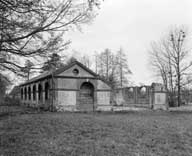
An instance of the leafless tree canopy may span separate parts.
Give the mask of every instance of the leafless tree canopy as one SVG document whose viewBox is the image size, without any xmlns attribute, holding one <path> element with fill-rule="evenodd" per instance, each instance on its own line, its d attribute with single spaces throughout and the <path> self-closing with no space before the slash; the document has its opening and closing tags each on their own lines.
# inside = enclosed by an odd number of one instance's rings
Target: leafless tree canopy
<svg viewBox="0 0 192 156">
<path fill-rule="evenodd" d="M 94 6 L 99 6 L 99 0 L 26 0 L 1 0 L 0 3 L 0 66 L 0 70 L 9 70 L 15 73 L 20 74 L 22 73 L 23 64 L 20 62 L 22 58 L 29 58 L 37 56 L 43 57 L 49 53 L 62 51 L 71 41 L 63 40 L 63 36 L 66 31 L 79 27 L 81 24 L 89 22 L 95 16 L 94 11 Z"/>
<path fill-rule="evenodd" d="M 151 44 L 150 59 L 150 63 L 151 67 L 153 67 L 154 71 L 156 71 L 157 75 L 161 77 L 167 89 L 170 93 L 171 94 L 175 94 L 175 91 L 177 94 L 177 102 L 179 105 L 180 101 L 180 97 L 181 89 L 185 87 L 191 82 L 191 74 L 190 69 L 192 65 L 191 59 L 189 59 L 190 52 L 191 52 L 187 44 L 188 38 L 189 37 L 187 33 L 186 28 L 174 28 L 176 29 L 170 31 L 167 37 L 163 38 L 162 40 L 158 42 L 154 42 Z"/>
<path fill-rule="evenodd" d="M 130 84 L 129 75 L 132 74 L 132 73 L 128 65 L 128 60 L 126 55 L 122 48 L 120 48 L 116 53 L 112 53 L 110 49 L 106 49 L 102 52 L 99 54 L 95 55 L 95 58 L 96 72 L 101 76 L 108 81 L 109 81 L 112 86 L 112 88 L 125 87 L 129 85 Z"/>
</svg>

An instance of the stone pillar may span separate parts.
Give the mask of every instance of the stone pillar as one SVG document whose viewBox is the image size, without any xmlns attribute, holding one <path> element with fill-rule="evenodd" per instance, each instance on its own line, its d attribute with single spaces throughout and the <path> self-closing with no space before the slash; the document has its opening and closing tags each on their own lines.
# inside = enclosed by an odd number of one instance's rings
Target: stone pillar
<svg viewBox="0 0 192 156">
<path fill-rule="evenodd" d="M 35 91 L 36 97 L 35 102 L 35 106 L 38 107 L 38 83 L 35 83 L 36 89 L 36 93 Z"/>
<path fill-rule="evenodd" d="M 151 109 L 153 109 L 153 101 L 154 101 L 153 88 L 151 86 L 149 89 L 149 104 Z"/>
<path fill-rule="evenodd" d="M 20 87 L 20 100 L 22 105 L 23 105 L 23 99 L 24 99 L 24 88 L 23 87 Z M 23 92 L 21 93 L 21 92 Z M 23 93 L 23 94 L 22 93 Z"/>
<path fill-rule="evenodd" d="M 46 81 L 42 82 L 42 101 L 44 107 L 45 105 L 45 82 Z"/>
<path fill-rule="evenodd" d="M 137 104 L 138 104 L 138 87 L 134 87 L 134 103 Z"/>
<path fill-rule="evenodd" d="M 32 93 L 31 89 L 32 91 L 31 87 L 32 85 L 31 84 L 29 85 L 30 89 L 30 96 L 29 94 L 30 97 L 29 102 L 29 106 L 32 107 L 33 107 L 33 103 L 32 99 L 33 101 L 32 97 Z"/>
<path fill-rule="evenodd" d="M 167 93 L 164 86 L 161 84 L 153 83 L 152 85 L 153 91 L 152 96 L 153 94 L 153 108 L 154 110 L 159 109 L 166 110 L 168 109 L 167 94 Z"/>
</svg>

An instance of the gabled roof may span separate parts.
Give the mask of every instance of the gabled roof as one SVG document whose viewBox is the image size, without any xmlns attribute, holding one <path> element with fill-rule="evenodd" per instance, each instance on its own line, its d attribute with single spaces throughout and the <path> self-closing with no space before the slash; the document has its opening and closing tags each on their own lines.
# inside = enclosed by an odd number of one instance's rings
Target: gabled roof
<svg viewBox="0 0 192 156">
<path fill-rule="evenodd" d="M 96 77 L 98 76 L 96 73 L 91 70 L 81 63 L 77 61 L 75 61 L 73 62 L 68 65 L 56 70 L 55 72 L 54 70 L 54 75 L 57 75 L 65 71 L 75 65 L 78 65 L 82 68 L 88 72 L 92 75 Z"/>
<path fill-rule="evenodd" d="M 79 66 L 88 72 L 95 77 L 99 77 L 96 73 L 91 70 L 81 63 L 77 61 L 75 61 L 71 63 L 70 64 L 65 66 L 53 71 L 48 71 L 43 73 L 38 76 L 35 77 L 27 81 L 22 84 L 21 85 L 21 86 L 27 84 L 43 79 L 53 76 L 57 75 L 65 71 L 75 65 L 78 65 Z"/>
</svg>

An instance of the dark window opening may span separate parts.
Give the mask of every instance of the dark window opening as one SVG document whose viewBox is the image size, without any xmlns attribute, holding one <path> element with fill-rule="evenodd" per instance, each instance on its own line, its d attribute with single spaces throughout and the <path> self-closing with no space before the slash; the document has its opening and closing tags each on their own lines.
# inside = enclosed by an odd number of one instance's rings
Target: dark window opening
<svg viewBox="0 0 192 156">
<path fill-rule="evenodd" d="M 73 71 L 74 75 L 78 75 L 79 74 L 79 70 L 75 68 Z"/>
</svg>

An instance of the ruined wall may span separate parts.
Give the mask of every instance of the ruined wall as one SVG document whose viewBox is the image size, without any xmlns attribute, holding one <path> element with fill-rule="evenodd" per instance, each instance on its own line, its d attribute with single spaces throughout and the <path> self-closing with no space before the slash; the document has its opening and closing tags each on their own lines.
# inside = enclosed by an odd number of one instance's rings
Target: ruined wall
<svg viewBox="0 0 192 156">
<path fill-rule="evenodd" d="M 150 99 L 151 93 L 150 95 L 151 89 L 151 87 L 149 86 L 143 86 L 141 87 L 128 87 L 114 90 L 113 95 L 113 102 L 115 106 L 123 106 L 140 107 L 150 107 Z"/>
</svg>

